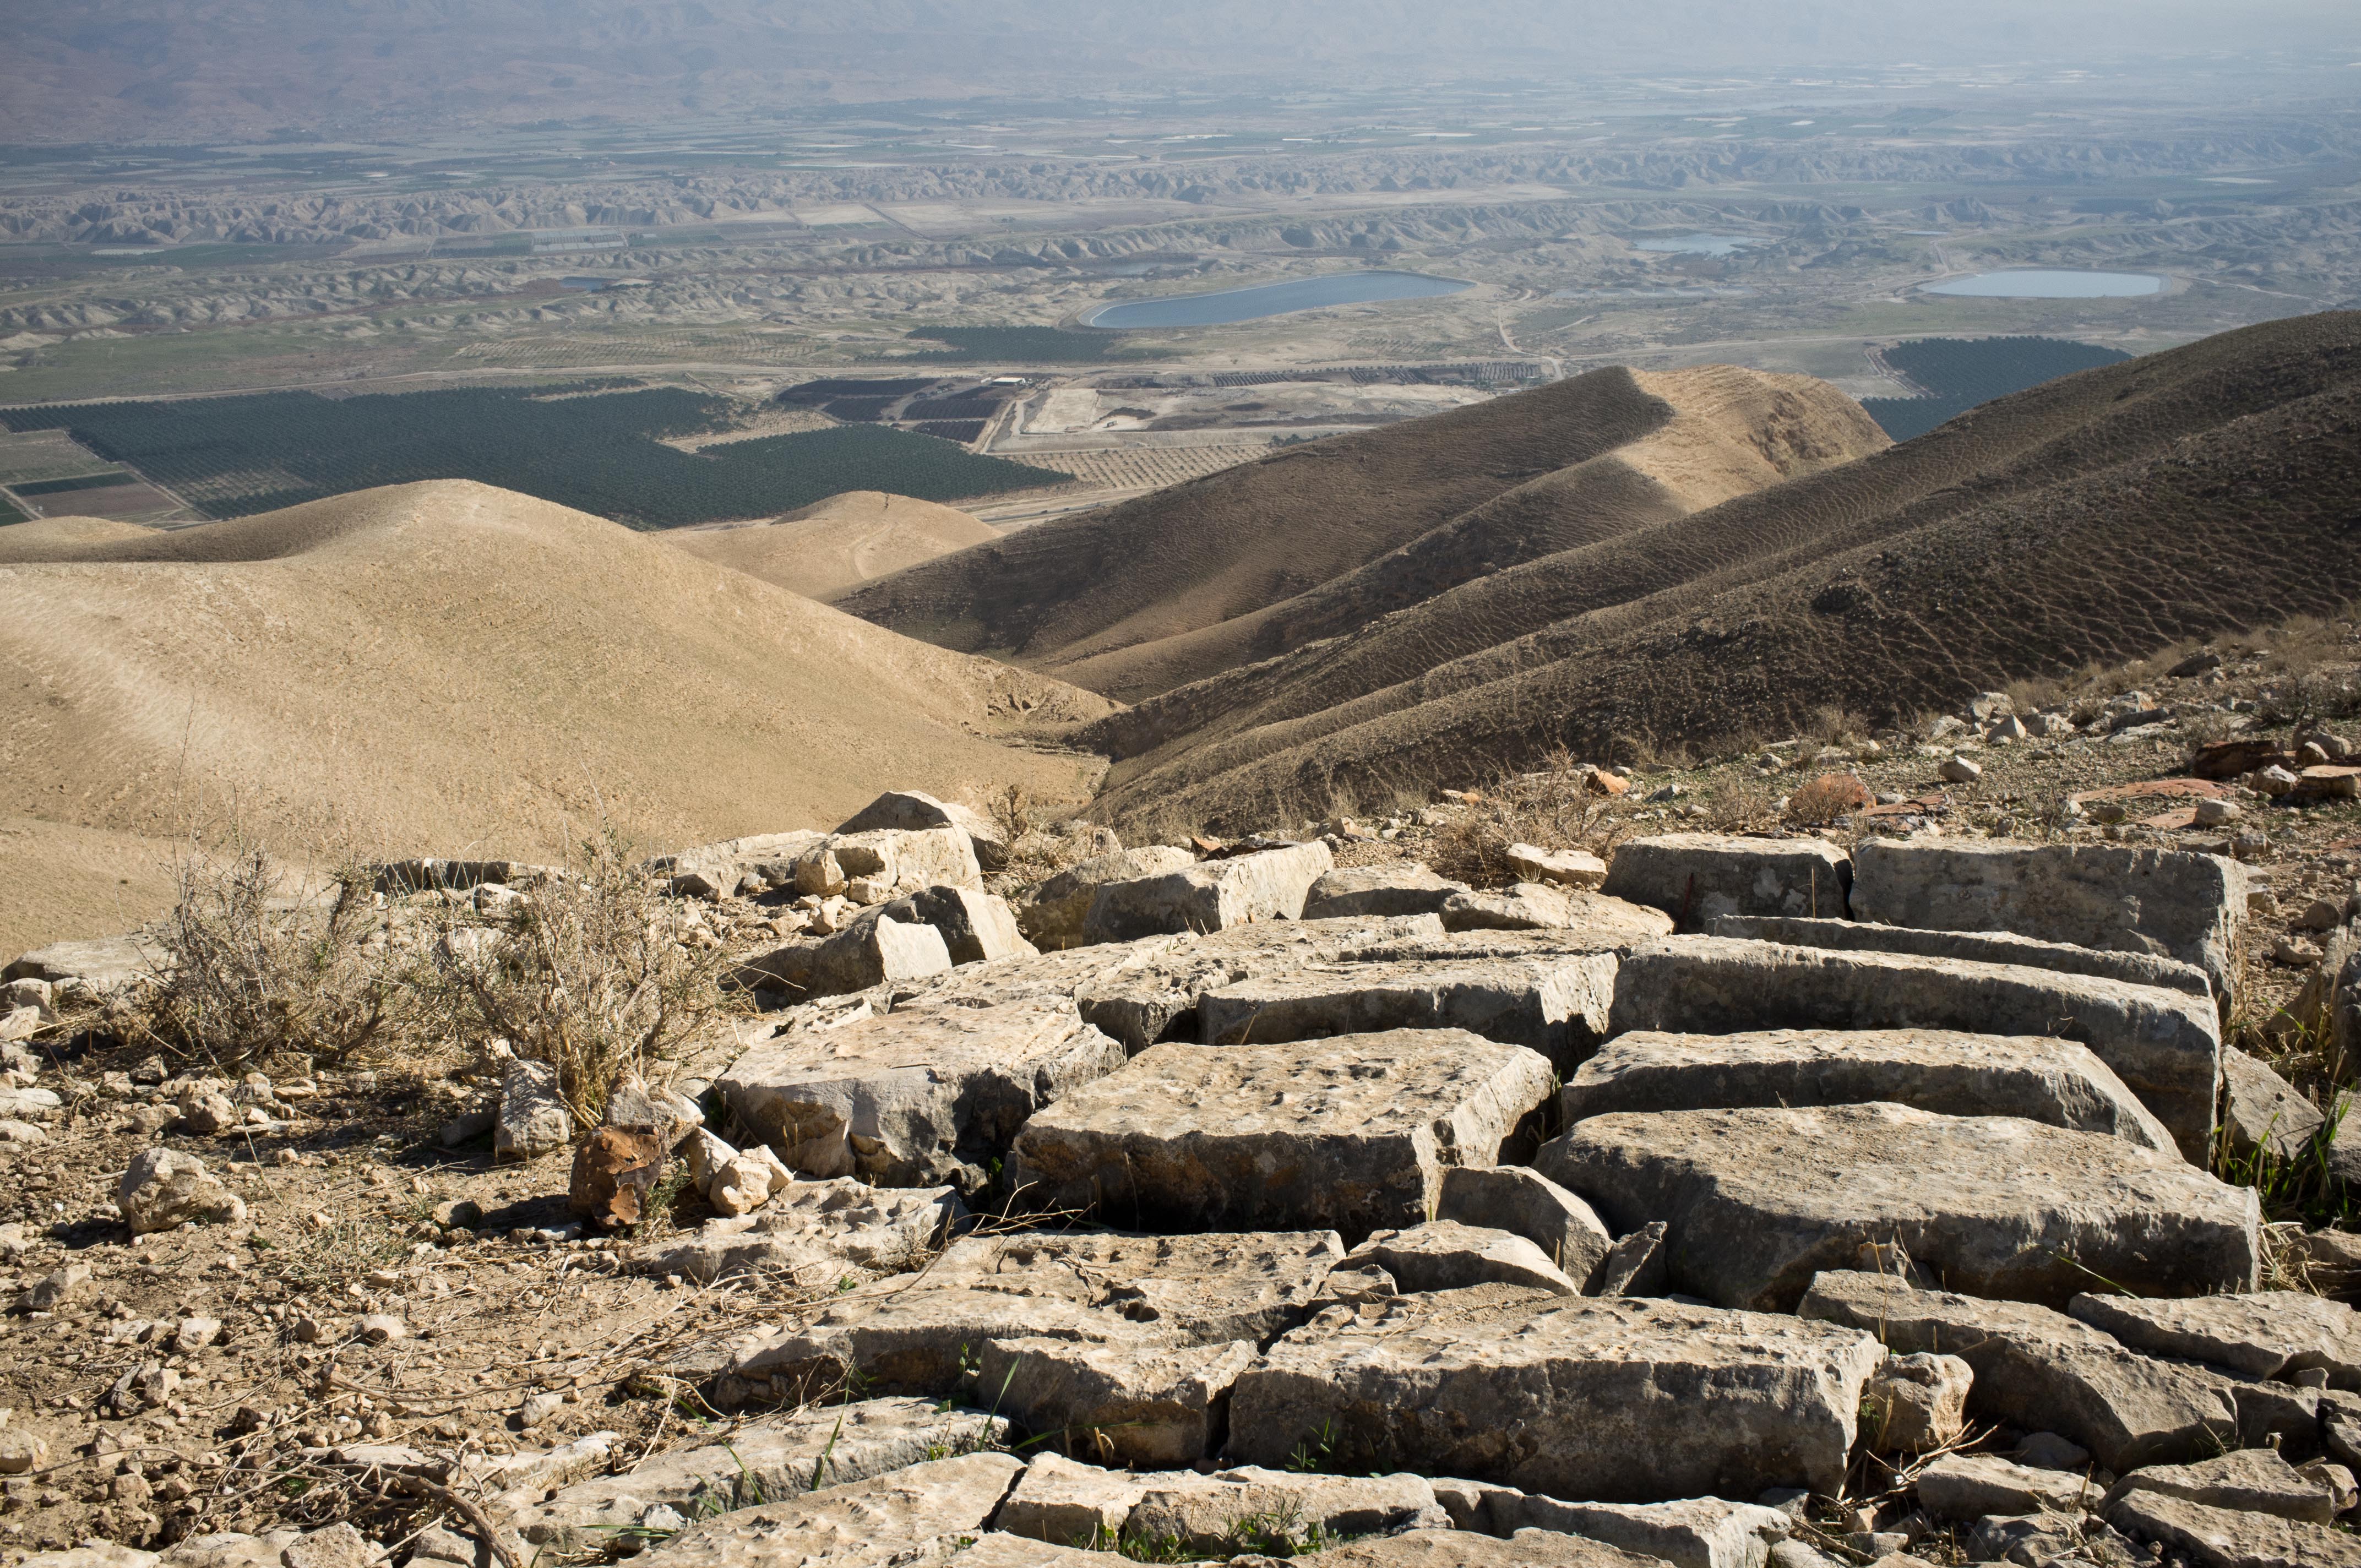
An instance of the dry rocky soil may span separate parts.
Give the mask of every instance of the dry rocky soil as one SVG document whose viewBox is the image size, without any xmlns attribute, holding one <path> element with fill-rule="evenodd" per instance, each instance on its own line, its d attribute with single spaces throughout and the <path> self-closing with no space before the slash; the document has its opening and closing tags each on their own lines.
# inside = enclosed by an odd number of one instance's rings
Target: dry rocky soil
<svg viewBox="0 0 2361 1568">
<path fill-rule="evenodd" d="M 579 1069 L 417 1039 L 345 1060 L 203 1061 L 147 1033 L 175 928 L 34 950 L 6 967 L 0 1228 L 15 1308 L 0 1324 L 0 1555 L 49 1568 L 450 1565 L 1173 1562 L 1631 1565 L 2360 1563 L 2361 1329 L 2339 1093 L 2354 1076 L 2360 811 L 2354 628 L 2324 621 L 2195 647 L 1872 737 L 1845 721 L 1702 766 L 1552 767 L 1366 820 L 1275 825 L 1249 840 L 1122 848 L 1107 829 L 890 794 L 832 831 L 780 832 L 680 852 L 641 867 L 648 900 L 726 974 L 739 1004 L 583 1118 Z M 497 961 L 569 873 L 503 861 L 387 864 L 368 898 L 383 922 Z"/>
</svg>

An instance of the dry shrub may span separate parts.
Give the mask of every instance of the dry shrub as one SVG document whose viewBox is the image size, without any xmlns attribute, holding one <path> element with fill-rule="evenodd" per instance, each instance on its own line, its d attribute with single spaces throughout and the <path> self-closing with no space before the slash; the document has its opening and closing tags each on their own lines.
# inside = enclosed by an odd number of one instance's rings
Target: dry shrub
<svg viewBox="0 0 2361 1568">
<path fill-rule="evenodd" d="M 1873 795 L 1857 776 L 1849 773 L 1825 773 L 1809 779 L 1791 795 L 1784 816 L 1787 821 L 1801 826 L 1824 826 L 1873 804 Z"/>
<path fill-rule="evenodd" d="M 1526 843 L 1550 850 L 1578 848 L 1606 857 L 1631 828 L 1630 818 L 1615 811 L 1616 797 L 1599 793 L 1590 783 L 1590 773 L 1562 748 L 1548 758 L 1541 770 L 1505 782 L 1467 815 L 1438 830 L 1427 849 L 1426 861 L 1438 874 L 1478 887 L 1502 886 L 1516 880 L 1506 856 L 1510 843 Z"/>
<path fill-rule="evenodd" d="M 660 1081 L 683 1046 L 741 1010 L 739 1001 L 719 985 L 732 960 L 705 929 L 693 901 L 668 896 L 661 883 L 639 872 L 627 845 L 611 830 L 587 842 L 572 864 L 534 883 L 518 897 L 487 904 L 446 899 L 429 960 L 435 979 L 433 998 L 445 1037 L 484 1055 L 501 1040 L 519 1057 L 555 1066 L 559 1093 L 583 1130 L 598 1127 L 611 1092 L 628 1077 Z"/>
<path fill-rule="evenodd" d="M 1767 829 L 1778 826 L 1780 817 L 1773 791 L 1765 781 L 1751 778 L 1731 778 L 1721 781 L 1703 801 L 1708 812 L 1701 826 L 1708 832 L 1732 834 Z"/>
<path fill-rule="evenodd" d="M 163 952 L 157 975 L 131 1004 L 125 1032 L 150 1037 L 174 1055 L 200 1059 L 217 1074 L 239 1075 L 284 1054 L 337 1064 L 389 1049 L 414 1019 L 417 999 L 408 965 L 389 941 L 366 873 L 347 870 L 324 884 L 298 879 L 289 894 L 289 878 L 263 849 L 240 844 L 225 859 L 192 852 L 178 870 L 176 901 L 156 934 Z"/>
</svg>

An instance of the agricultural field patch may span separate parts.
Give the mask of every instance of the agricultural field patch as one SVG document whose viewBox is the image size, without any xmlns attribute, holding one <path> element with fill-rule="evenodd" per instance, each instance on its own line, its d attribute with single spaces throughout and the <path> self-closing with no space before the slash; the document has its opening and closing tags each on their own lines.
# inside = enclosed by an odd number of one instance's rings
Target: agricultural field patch
<svg viewBox="0 0 2361 1568">
<path fill-rule="evenodd" d="M 732 399 L 671 388 L 548 400 L 517 390 L 473 389 L 332 399 L 299 392 L 157 402 L 115 402 L 0 411 L 0 422 L 15 432 L 65 431 L 104 460 L 126 465 L 183 494 L 209 518 L 243 516 L 376 486 L 459 477 L 516 490 L 646 529 L 775 514 L 848 489 L 874 489 L 944 501 L 1061 483 L 1063 474 L 980 455 L 921 434 L 874 427 L 846 427 L 746 439 L 688 453 L 664 442 L 741 424 L 751 411 Z"/>
</svg>

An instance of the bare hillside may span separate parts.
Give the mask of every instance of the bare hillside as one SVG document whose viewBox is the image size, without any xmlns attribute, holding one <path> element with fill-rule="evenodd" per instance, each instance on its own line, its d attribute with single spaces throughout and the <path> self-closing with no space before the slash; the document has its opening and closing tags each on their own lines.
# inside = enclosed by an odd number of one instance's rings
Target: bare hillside
<svg viewBox="0 0 2361 1568">
<path fill-rule="evenodd" d="M 2013 680 L 2141 656 L 2173 641 L 2330 609 L 2361 592 L 2361 315 L 2333 313 L 2246 330 L 2016 394 L 1873 457 L 1474 579 L 1351 634 L 1180 689 L 1092 727 L 1090 739 L 1118 758 L 1108 807 L 1130 822 L 1238 823 L 1323 804 L 1340 794 L 1378 796 L 1517 767 L 1563 743 L 1592 757 L 1788 733 L 1823 707 L 1894 720 Z"/>
<path fill-rule="evenodd" d="M 769 521 L 675 530 L 657 535 L 666 543 L 712 564 L 729 566 L 808 598 L 826 598 L 867 581 L 1000 537 L 997 531 L 965 512 L 938 503 L 877 491 L 849 491 Z"/>
<path fill-rule="evenodd" d="M 353 844 L 384 853 L 548 852 L 606 818 L 645 843 L 666 846 L 761 830 L 832 824 L 891 784 L 972 798 L 1014 781 L 1048 798 L 1081 798 L 1088 785 L 1072 761 L 998 743 L 1024 725 L 1104 714 L 1104 700 L 1049 680 L 915 642 L 604 521 L 490 487 L 452 481 L 377 489 L 240 521 L 83 543 L 53 527 L 53 561 L 0 565 L 0 669 L 19 695 L 18 718 L 0 750 L 0 780 L 23 814 L 0 824 L 0 948 L 124 927 L 119 904 L 145 896 L 158 868 L 124 864 L 134 839 L 164 852 L 191 825 L 218 827 L 231 816 L 289 850 Z"/>
<path fill-rule="evenodd" d="M 1642 378 L 1617 367 L 1387 429 L 1332 439 L 934 562 L 845 596 L 843 607 L 882 624 L 950 646 L 1006 656 L 1129 701 L 1333 635 L 1467 580 L 1881 448 L 1886 440 L 1851 400 L 1812 378 L 1712 367 Z"/>
</svg>

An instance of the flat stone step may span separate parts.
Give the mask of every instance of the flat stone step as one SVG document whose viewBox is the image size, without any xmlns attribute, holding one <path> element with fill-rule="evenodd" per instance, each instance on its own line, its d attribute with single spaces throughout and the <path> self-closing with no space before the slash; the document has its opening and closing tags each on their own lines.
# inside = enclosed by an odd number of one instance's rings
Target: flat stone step
<svg viewBox="0 0 2361 1568">
<path fill-rule="evenodd" d="M 1314 840 L 1126 881 L 1100 883 L 1082 923 L 1085 943 L 1124 941 L 1161 933 L 1220 931 L 1253 922 L 1301 919 L 1312 884 L 1333 867 L 1333 855 L 1324 843 Z"/>
<path fill-rule="evenodd" d="M 2028 968 L 1883 952 L 1845 952 L 1712 937 L 1673 937 L 1645 945 L 1622 960 L 1609 1024 L 1616 1034 L 1637 1030 L 1729 1035 L 1776 1028 L 1854 1030 L 1912 1027 L 2010 1036 L 2058 1036 L 2087 1046 L 2169 1130 L 2182 1155 L 2200 1164 L 2209 1159 L 2221 1068 L 2220 1024 L 2213 1006 L 2184 992 Z"/>
<path fill-rule="evenodd" d="M 1773 1486 L 1833 1491 L 1843 1476 L 1864 1381 L 1885 1352 L 1868 1332 L 1796 1319 L 1653 1300 L 1566 1299 L 1498 1285 L 1333 1309 L 1279 1341 L 1233 1387 L 1231 1453 L 1254 1464 L 1284 1464 L 1299 1442 L 1325 1442 L 1330 1463 L 1352 1473 L 1404 1469 L 1504 1485 L 1568 1501 L 1657 1502 L 1708 1496 L 1755 1497 Z"/>
<path fill-rule="evenodd" d="M 1850 951 L 1883 951 L 2036 968 L 2185 992 L 2212 999 L 2212 986 L 2205 970 L 2193 964 L 2144 951 L 2109 951 L 2004 932 L 1933 930 L 1847 920 L 1730 916 L 1714 920 L 1708 929 L 1715 936 Z"/>
<path fill-rule="evenodd" d="M 2247 916 L 2248 872 L 2235 861 L 2217 856 L 2109 844 L 2024 845 L 1873 839 L 1861 844 L 1855 857 L 1854 918 L 1894 927 L 1961 931 L 2003 932 L 2094 948 L 2153 953 L 2195 966 L 2207 974 L 2216 998 L 2226 1001 L 2235 992 L 2237 939 Z"/>
<path fill-rule="evenodd" d="M 1402 1030 L 1267 1046 L 1156 1045 L 1117 1071 L 1035 1114 L 1016 1140 L 1005 1178 L 1036 1208 L 1093 1212 L 1107 1222 L 1159 1231 L 1253 1226 L 1334 1226 L 1356 1243 L 1373 1230 L 1409 1228 L 1433 1212 L 1445 1168 L 1492 1165 L 1524 1155 L 1554 1084 L 1551 1065 L 1541 1054 L 1454 1029 Z"/>
<path fill-rule="evenodd" d="M 2088 1047 L 2049 1036 L 2000 1036 L 1927 1029 L 1779 1030 L 1718 1036 L 1636 1031 L 1613 1038 L 1579 1068 L 1560 1096 L 1565 1122 L 1620 1113 L 1758 1107 L 1801 1107 L 1886 1102 L 1956 1116 L 2014 1115 L 2067 1129 L 2114 1135 L 2144 1147 L 2178 1155 L 2169 1134 Z"/>
<path fill-rule="evenodd" d="M 1607 1023 L 1618 959 L 1611 951 L 1545 958 L 1326 964 L 1255 979 L 1202 992 L 1197 1009 L 1200 1043 L 1222 1045 L 1283 1042 L 1397 1029 L 1455 1028 L 1538 1051 L 1564 1069 L 1588 1053 Z"/>
<path fill-rule="evenodd" d="M 817 1179 L 855 1175 L 875 1183 L 902 1186 L 952 1179 L 972 1190 L 982 1165 L 1004 1153 L 1011 1137 L 1040 1105 L 1123 1064 L 1123 1047 L 1083 1022 L 1070 1004 L 1045 1002 L 1037 1005 L 917 1007 L 826 1027 L 799 1027 L 753 1046 L 715 1080 L 738 1122 L 776 1147 L 791 1169 Z"/>
<path fill-rule="evenodd" d="M 2293 1379 L 2296 1374 L 2318 1370 L 2333 1388 L 2361 1390 L 2361 1315 L 2347 1305 L 2300 1291 L 2274 1290 L 2180 1299 L 2141 1299 L 2114 1295 L 2081 1294 L 2067 1304 L 2068 1313 L 2145 1354 L 2208 1362 L 2252 1377 Z"/>
<path fill-rule="evenodd" d="M 1386 864 L 1334 869 L 1321 875 L 1309 890 L 1301 915 L 1305 919 L 1360 916 L 1394 916 L 1438 913 L 1453 894 L 1470 891 L 1466 884 L 1443 878 L 1422 863 L 1394 862 Z"/>
<path fill-rule="evenodd" d="M 930 1462 L 853 1484 L 806 1494 L 795 1499 L 727 1513 L 683 1530 L 641 1559 L 651 1568 L 775 1568 L 784 1563 L 829 1564 L 862 1568 L 947 1556 L 964 1541 L 981 1535 L 1024 1465 L 1006 1453 L 980 1453 Z"/>
<path fill-rule="evenodd" d="M 1863 1245 L 1899 1243 L 1909 1256 L 1949 1284 L 1979 1295 L 2063 1305 L 2098 1277 L 2143 1294 L 2177 1295 L 2253 1288 L 2260 1258 L 2258 1199 L 2252 1189 L 2230 1187 L 2177 1157 L 2117 1138 L 2006 1117 L 1950 1117 L 1883 1102 L 1808 1109 L 1760 1108 L 1602 1115 L 1582 1121 L 1541 1150 L 1536 1168 L 1590 1201 L 1619 1234 L 1659 1220 L 1666 1224 L 1671 1287 L 1735 1308 L 1790 1310 L 1818 1271 L 1847 1267 Z"/>
<path fill-rule="evenodd" d="M 2134 1491 L 2113 1504 L 2107 1511 L 2107 1521 L 2136 1539 L 2156 1542 L 2201 1568 L 2361 1568 L 2361 1541 L 2348 1531 L 2267 1514 L 2215 1508 L 2151 1491 Z"/>
</svg>

